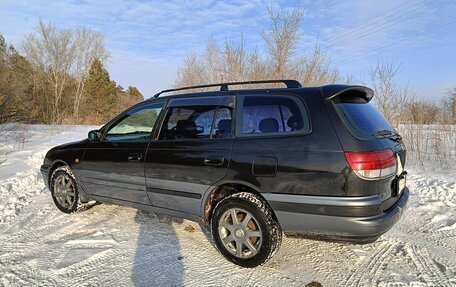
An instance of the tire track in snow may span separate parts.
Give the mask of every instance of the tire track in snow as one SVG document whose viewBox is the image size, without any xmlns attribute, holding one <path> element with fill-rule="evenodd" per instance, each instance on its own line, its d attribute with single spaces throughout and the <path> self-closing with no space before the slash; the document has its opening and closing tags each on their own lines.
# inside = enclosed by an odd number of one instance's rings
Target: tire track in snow
<svg viewBox="0 0 456 287">
<path fill-rule="evenodd" d="M 26 216 L 20 229 L 16 233 L 10 234 L 5 234 L 4 238 L 7 243 L 6 250 L 15 252 L 8 252 L 3 259 L 7 262 L 22 261 L 27 258 L 32 258 L 40 254 L 47 253 L 45 258 L 41 259 L 36 265 L 40 271 L 39 275 L 31 273 L 27 268 L 23 269 L 22 266 L 16 266 L 21 270 L 21 274 L 27 274 L 32 281 L 34 277 L 45 278 L 53 278 L 57 282 L 62 279 L 62 274 L 55 274 L 47 271 L 43 273 L 43 270 L 47 270 L 53 266 L 55 267 L 62 258 L 58 253 L 69 249 L 64 246 L 68 241 L 79 237 L 85 233 L 95 233 L 85 228 L 91 224 L 97 224 L 97 219 L 90 223 L 80 219 L 88 216 L 86 215 L 77 214 L 69 215 L 64 215 L 55 210 L 41 213 L 30 220 L 30 216 Z M 88 276 L 82 276 L 82 281 L 74 280 L 83 285 Z M 109 270 L 110 260 L 106 260 L 105 267 Z M 28 245 L 21 244 L 22 240 L 28 242 Z M 81 229 L 86 231 L 81 233 L 76 232 Z M 94 264 L 95 269 L 98 269 L 97 264 Z M 30 281 L 25 286 L 34 283 Z M 92 240 L 89 245 L 94 245 Z M 89 263 L 94 259 L 89 258 Z M 35 228 L 35 232 L 29 232 Z M 51 284 L 43 283 L 46 285 L 57 285 Z M 92 220 L 97 218 L 92 216 Z M 32 285 L 40 285 L 39 283 Z M 11 227 L 19 225 L 16 224 Z M 14 230 L 9 229 L 10 232 Z M 66 252 L 62 254 L 65 256 Z M 76 272 L 70 271 L 74 274 Z"/>
<path fill-rule="evenodd" d="M 415 266 L 416 266 L 417 274 L 422 280 L 424 282 L 429 283 L 431 282 L 442 287 L 449 286 L 449 278 L 443 273 L 439 269 L 431 258 L 430 254 L 426 250 L 415 245 L 407 245 L 407 251 Z"/>
<path fill-rule="evenodd" d="M 362 260 L 360 264 L 348 278 L 344 285 L 347 286 L 363 286 L 367 284 L 372 284 L 371 286 L 375 285 L 374 282 L 367 282 L 363 281 L 367 276 L 366 280 L 370 281 L 377 277 L 372 275 L 378 274 L 378 271 L 381 267 L 384 262 L 389 262 L 386 259 L 396 247 L 398 243 L 393 243 L 388 241 L 383 243 L 381 248 L 376 251 L 376 253 L 367 260 Z"/>
<path fill-rule="evenodd" d="M 320 255 L 315 253 L 321 252 L 321 248 L 312 247 L 313 251 L 314 250 L 309 259 L 310 262 L 317 272 L 322 278 L 326 278 L 331 282 L 341 282 L 345 279 L 346 275 L 342 272 L 334 272 L 334 267 L 330 264 Z M 328 245 L 327 247 L 331 252 L 334 256 L 334 258 L 344 258 L 344 261 L 351 262 L 357 260 L 357 257 L 350 248 L 351 244 L 349 243 L 338 243 L 324 242 Z M 322 244 L 321 242 L 313 241 L 313 245 L 318 245 Z"/>
<path fill-rule="evenodd" d="M 448 210 L 455 206 L 454 183 L 446 180 L 436 180 L 427 175 L 418 179 L 421 183 L 416 187 L 410 202 L 409 211 L 401 221 L 377 243 L 366 245 L 355 245 L 321 242 L 303 239 L 285 238 L 282 248 L 270 262 L 253 270 L 242 269 L 225 260 L 198 229 L 193 233 L 186 232 L 183 225 L 174 224 L 168 217 L 162 218 L 123 207 L 104 204 L 81 213 L 66 215 L 59 213 L 53 204 L 48 192 L 44 192 L 39 184 L 25 182 L 16 186 L 30 189 L 27 200 L 30 204 L 23 206 L 17 216 L 0 225 L 1 230 L 0 237 L 0 285 L 45 286 L 94 286 L 163 285 L 226 285 L 230 286 L 249 285 L 303 286 L 313 279 L 322 282 L 324 286 L 374 286 L 378 284 L 400 286 L 415 284 L 443 286 L 456 286 L 455 274 L 456 260 L 455 229 L 431 229 L 432 225 L 424 227 L 429 233 L 417 232 L 436 215 L 442 214 L 438 208 L 425 208 L 439 201 L 446 201 Z M 110 249 L 57 270 L 60 261 L 75 248 L 105 247 Z M 116 241 L 109 244 L 91 241 L 87 245 L 82 241 L 93 236 L 95 230 L 112 236 Z M 417 270 L 422 274 L 421 283 L 412 277 Z M 78 239 L 79 244 L 69 244 L 68 240 Z M 163 266 L 167 267 L 173 271 L 166 274 Z M 441 228 L 444 221 L 437 221 Z M 424 213 L 416 213 L 421 207 Z M 425 219 L 421 214 L 429 214 Z"/>
</svg>

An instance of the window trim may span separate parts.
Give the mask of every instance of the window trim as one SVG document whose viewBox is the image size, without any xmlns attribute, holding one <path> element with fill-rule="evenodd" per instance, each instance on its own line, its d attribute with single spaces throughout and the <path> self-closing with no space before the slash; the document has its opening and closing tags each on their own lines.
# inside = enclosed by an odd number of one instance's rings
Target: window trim
<svg viewBox="0 0 456 287">
<path fill-rule="evenodd" d="M 139 103 L 125 110 L 119 114 L 110 121 L 104 126 L 99 130 L 102 130 L 102 136 L 99 142 L 114 143 L 125 143 L 142 142 L 146 143 L 150 141 L 154 136 L 157 125 L 161 120 L 161 116 L 163 112 L 167 106 L 167 101 L 160 100 L 162 101 L 144 103 L 144 102 Z M 129 112 L 135 109 L 142 108 L 150 106 L 158 105 L 159 104 L 163 104 L 162 108 L 154 124 L 147 140 L 127 141 L 107 141 L 106 136 L 108 132 L 112 127 L 113 125 L 117 124 L 121 121 L 123 116 Z"/>
<path fill-rule="evenodd" d="M 235 138 L 272 138 L 283 137 L 298 136 L 307 135 L 311 134 L 313 130 L 311 118 L 310 113 L 308 107 L 306 103 L 299 95 L 288 93 L 276 93 L 272 94 L 246 94 L 238 95 L 236 101 L 236 111 L 235 116 L 236 120 L 235 131 Z M 306 116 L 309 124 L 309 131 L 298 130 L 300 131 L 280 132 L 261 134 L 263 133 L 256 134 L 246 134 L 242 133 L 243 127 L 243 118 L 244 98 L 248 96 L 251 97 L 281 97 L 290 99 L 296 103 L 300 109 L 303 120 L 305 120 L 305 116 Z M 304 115 L 302 111 L 306 111 L 306 115 Z"/>
</svg>

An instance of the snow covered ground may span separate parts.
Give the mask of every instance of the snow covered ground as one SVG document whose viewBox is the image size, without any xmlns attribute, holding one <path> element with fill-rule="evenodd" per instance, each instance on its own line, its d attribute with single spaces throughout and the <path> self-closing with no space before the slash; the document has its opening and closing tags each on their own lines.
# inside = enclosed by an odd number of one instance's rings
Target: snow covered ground
<svg viewBox="0 0 456 287">
<path fill-rule="evenodd" d="M 289 237 L 285 238 L 281 248 L 274 258 L 263 266 L 253 269 L 243 269 L 228 262 L 216 251 L 209 233 L 193 222 L 147 213 L 130 208 L 107 204 L 96 205 L 85 211 L 70 215 L 63 214 L 54 207 L 49 191 L 45 189 L 39 173 L 39 168 L 46 151 L 54 145 L 83 138 L 92 127 L 83 126 L 75 127 L 28 126 L 26 141 L 19 146 L 0 138 L 0 151 L 9 150 L 6 161 L 0 165 L 0 286 L 165 286 L 176 285 L 203 286 L 238 285 L 273 286 L 302 286 L 315 280 L 326 286 L 456 286 L 456 170 L 409 170 L 408 182 L 411 192 L 409 206 L 402 220 L 390 231 L 373 244 L 358 245 L 324 242 Z"/>
</svg>

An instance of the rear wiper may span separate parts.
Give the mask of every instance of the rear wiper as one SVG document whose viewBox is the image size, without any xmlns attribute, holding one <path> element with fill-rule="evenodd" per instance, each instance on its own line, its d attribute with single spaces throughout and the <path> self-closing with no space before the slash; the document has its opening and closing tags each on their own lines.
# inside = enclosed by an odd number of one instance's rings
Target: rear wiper
<svg viewBox="0 0 456 287">
<path fill-rule="evenodd" d="M 379 137 L 392 136 L 392 135 L 396 136 L 401 139 L 402 139 L 401 135 L 398 133 L 394 131 L 388 130 L 384 129 L 386 130 L 380 130 L 374 133 L 373 136 L 375 137 Z"/>
<path fill-rule="evenodd" d="M 392 131 L 388 130 L 384 129 L 386 130 L 380 130 L 376 132 L 373 134 L 371 134 L 375 137 L 382 136 L 387 136 L 395 134 Z"/>
</svg>

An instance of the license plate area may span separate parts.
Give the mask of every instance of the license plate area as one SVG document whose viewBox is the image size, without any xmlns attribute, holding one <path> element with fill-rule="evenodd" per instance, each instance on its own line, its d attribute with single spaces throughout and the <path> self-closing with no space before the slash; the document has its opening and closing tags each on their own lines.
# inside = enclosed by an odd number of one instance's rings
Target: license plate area
<svg viewBox="0 0 456 287">
<path fill-rule="evenodd" d="M 393 188 L 392 193 L 393 191 L 393 197 L 399 197 L 401 194 L 406 185 L 406 178 L 407 172 L 403 171 L 399 176 L 398 174 L 394 180 Z"/>
</svg>

